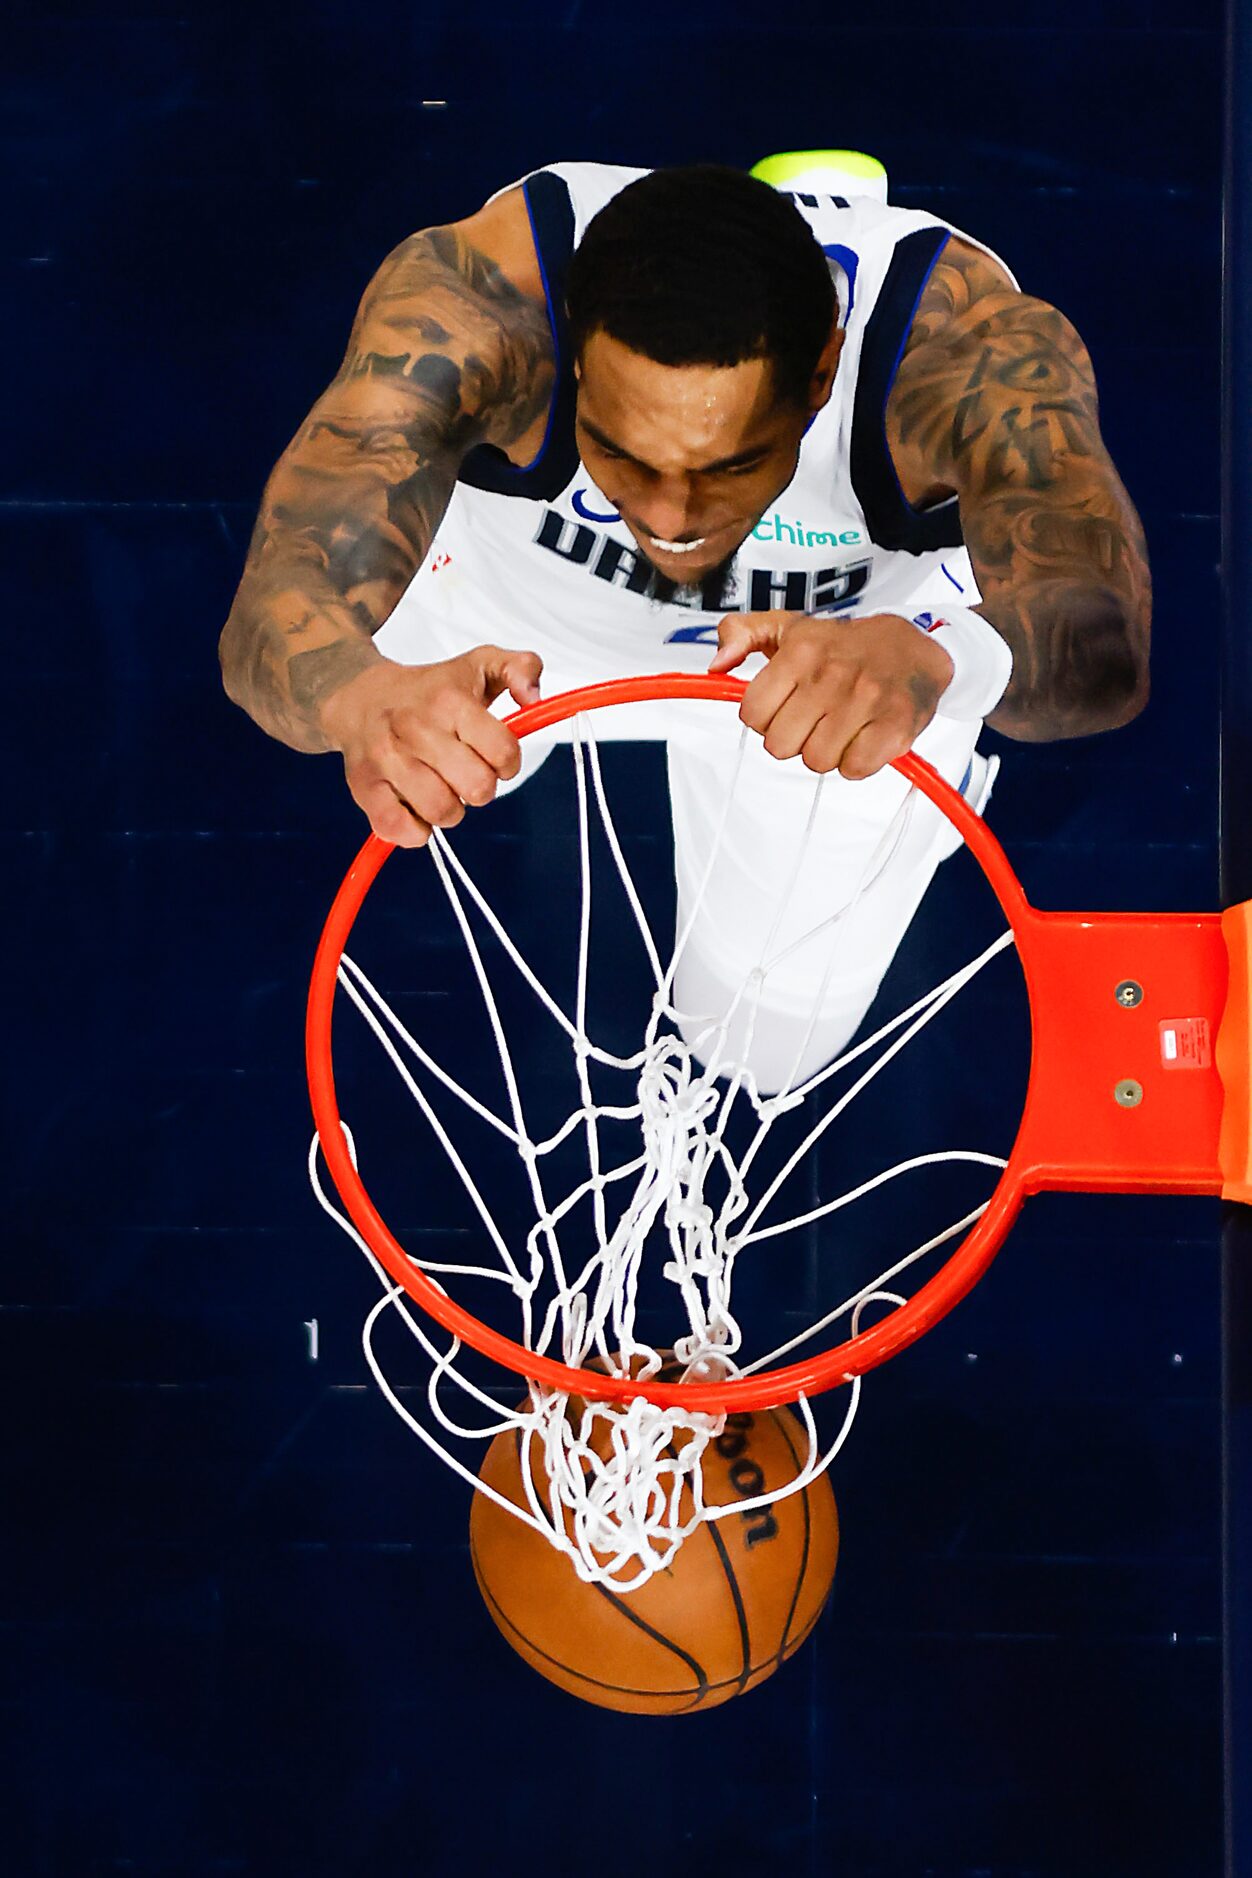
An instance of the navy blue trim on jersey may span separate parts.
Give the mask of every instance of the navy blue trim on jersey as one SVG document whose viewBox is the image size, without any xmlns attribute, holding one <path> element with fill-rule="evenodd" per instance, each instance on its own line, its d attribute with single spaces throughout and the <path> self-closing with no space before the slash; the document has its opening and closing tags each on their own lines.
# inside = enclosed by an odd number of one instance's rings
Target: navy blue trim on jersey
<svg viewBox="0 0 1252 1878">
<path fill-rule="evenodd" d="M 859 258 L 856 253 L 845 245 L 839 243 L 823 244 L 823 253 L 828 257 L 836 260 L 844 272 L 848 287 L 848 304 L 842 311 L 842 324 L 846 326 L 852 312 L 855 301 L 856 278 L 859 266 Z"/>
<path fill-rule="evenodd" d="M 848 198 L 837 195 L 821 195 L 811 192 L 799 192 L 792 190 L 781 190 L 780 193 L 788 196 L 797 203 L 813 209 L 818 209 L 823 201 L 840 209 L 846 209 L 849 205 Z"/>
<path fill-rule="evenodd" d="M 950 233 L 944 227 L 916 231 L 899 240 L 865 332 L 854 401 L 850 454 L 851 480 L 873 542 L 884 549 L 917 554 L 963 545 L 958 505 L 955 497 L 924 511 L 913 508 L 903 492 L 888 448 L 885 426 L 886 405 L 920 299 Z"/>
<path fill-rule="evenodd" d="M 492 445 L 480 445 L 468 452 L 460 467 L 457 480 L 488 492 L 537 500 L 553 500 L 562 493 L 578 469 L 579 459 L 574 434 L 576 391 L 565 310 L 565 286 L 568 266 L 574 247 L 575 218 L 567 184 L 553 173 L 540 170 L 526 179 L 523 190 L 543 282 L 556 363 L 555 388 L 543 442 L 536 456 L 525 466 L 514 465 L 503 451 Z"/>
</svg>

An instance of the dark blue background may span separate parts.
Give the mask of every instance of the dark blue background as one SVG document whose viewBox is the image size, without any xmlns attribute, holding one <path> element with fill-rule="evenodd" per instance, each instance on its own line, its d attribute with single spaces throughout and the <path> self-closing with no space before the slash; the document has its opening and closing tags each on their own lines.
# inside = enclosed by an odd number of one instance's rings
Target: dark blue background
<svg viewBox="0 0 1252 1878">
<path fill-rule="evenodd" d="M 0 1310 L 5 1530 L 0 1756 L 5 1870 L 21 1875 L 114 1873 L 794 1872 L 843 1878 L 1207 1878 L 1221 1866 L 1218 1216 L 1206 1202 L 1058 1198 L 1034 1204 L 990 1278 L 957 1316 L 877 1379 L 835 1482 L 846 1534 L 836 1596 L 813 1645 L 761 1692 L 706 1717 L 642 1722 L 572 1705 L 512 1659 L 483 1614 L 467 1564 L 465 1492 L 408 1437 L 367 1384 L 357 1336 L 371 1281 L 307 1196 L 300 1032 L 303 985 L 322 911 L 360 832 L 335 766 L 271 746 L 218 691 L 215 650 L 265 473 L 337 361 L 359 292 L 386 250 L 414 227 L 459 216 L 526 169 L 563 156 L 651 164 L 843 143 L 883 158 L 898 202 L 928 207 L 980 237 L 1076 321 L 1096 359 L 1108 442 L 1147 525 L 1158 595 L 1153 704 L 1130 729 L 1072 746 L 1008 747 L 992 818 L 1038 904 L 1182 908 L 1217 905 L 1220 13 L 1215 1 L 1059 0 L 1044 15 L 973 0 L 954 14 L 910 3 L 857 15 L 780 0 L 769 8 L 330 4 L 250 9 L 56 5 L 6 32 L 8 326 L 3 527 L 9 590 L 2 844 L 11 893 L 6 1139 L 12 1199 Z M 923 972 L 936 923 L 960 914 L 945 885 L 899 963 L 902 983 Z M 971 1068 L 994 1099 L 997 1055 L 985 1046 Z M 540 855 L 542 801 L 516 811 Z M 303 1322 L 318 1318 L 322 1346 L 310 1364 Z"/>
</svg>

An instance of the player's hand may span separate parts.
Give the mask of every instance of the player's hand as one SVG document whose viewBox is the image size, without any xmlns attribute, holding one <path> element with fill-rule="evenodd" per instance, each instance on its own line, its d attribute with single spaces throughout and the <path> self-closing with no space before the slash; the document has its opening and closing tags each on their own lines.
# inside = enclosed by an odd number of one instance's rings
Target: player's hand
<svg viewBox="0 0 1252 1878">
<path fill-rule="evenodd" d="M 413 667 L 380 658 L 339 689 L 322 705 L 321 728 L 332 746 L 342 751 L 348 788 L 376 835 L 400 847 L 425 846 L 434 827 L 449 828 L 460 822 L 467 806 L 481 806 L 493 798 L 499 782 L 516 776 L 522 759 L 518 737 L 486 708 L 506 690 L 520 706 L 538 701 L 542 661 L 537 654 L 484 645 L 449 660 Z"/>
<path fill-rule="evenodd" d="M 800 755 L 808 769 L 820 774 L 837 770 L 848 780 L 864 780 L 909 750 L 931 717 L 954 671 L 945 649 L 900 615 L 880 614 L 846 618 L 805 616 L 783 610 L 727 616 L 718 625 L 719 650 L 708 668 L 713 674 L 731 671 L 752 653 L 764 653 L 770 663 L 749 682 L 739 711 L 743 723 L 763 736 L 767 751 L 780 760 Z"/>
</svg>

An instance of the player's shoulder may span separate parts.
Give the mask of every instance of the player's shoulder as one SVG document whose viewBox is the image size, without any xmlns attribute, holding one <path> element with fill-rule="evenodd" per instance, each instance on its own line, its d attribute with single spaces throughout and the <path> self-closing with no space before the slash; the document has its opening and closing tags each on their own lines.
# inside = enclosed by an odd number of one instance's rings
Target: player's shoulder
<svg viewBox="0 0 1252 1878">
<path fill-rule="evenodd" d="M 449 226 L 452 232 L 498 268 L 517 288 L 540 306 L 545 302 L 545 273 L 536 238 L 536 219 L 548 204 L 550 191 L 555 190 L 568 205 L 568 237 L 571 247 L 598 209 L 633 180 L 649 173 L 646 169 L 582 161 L 554 161 L 497 190 L 479 209 Z"/>
<path fill-rule="evenodd" d="M 915 311 L 905 355 L 934 340 L 952 341 L 976 319 L 1008 306 L 1016 306 L 1024 297 L 1008 268 L 992 251 L 955 232 L 947 238 L 928 277 Z"/>
<path fill-rule="evenodd" d="M 501 272 L 514 287 L 533 301 L 543 304 L 545 297 L 543 277 L 527 206 L 523 179 L 494 194 L 478 210 L 456 222 L 448 224 L 448 232 Z"/>
<path fill-rule="evenodd" d="M 1046 299 L 1022 290 L 997 256 L 962 237 L 946 242 L 917 305 L 899 369 L 906 379 L 911 369 L 928 370 L 943 357 L 957 367 L 976 357 L 1018 359 L 1035 354 L 1040 361 L 1053 348 L 1089 371 L 1090 362 L 1079 334 L 1066 314 Z"/>
</svg>

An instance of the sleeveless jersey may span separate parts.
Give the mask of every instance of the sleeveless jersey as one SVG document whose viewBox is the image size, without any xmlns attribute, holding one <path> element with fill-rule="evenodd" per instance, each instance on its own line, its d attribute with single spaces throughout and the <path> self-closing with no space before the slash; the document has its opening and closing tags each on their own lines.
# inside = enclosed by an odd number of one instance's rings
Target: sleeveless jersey
<svg viewBox="0 0 1252 1878">
<path fill-rule="evenodd" d="M 721 593 L 683 591 L 653 571 L 579 458 L 574 434 L 575 380 L 564 310 L 564 283 L 569 260 L 591 218 L 615 193 L 646 171 L 588 163 L 559 163 L 531 174 L 522 182 L 544 284 L 558 372 L 544 443 L 531 464 L 517 468 L 496 448 L 482 445 L 469 453 L 428 557 L 377 639 L 380 651 L 404 662 L 423 662 L 448 651 L 429 639 L 430 618 L 455 621 L 470 644 L 493 641 L 540 651 L 552 671 L 704 669 L 716 641 L 716 623 L 729 612 L 784 609 L 811 614 L 897 612 L 912 616 L 922 605 L 974 604 L 979 597 L 962 543 L 956 498 L 920 511 L 905 499 L 887 447 L 884 410 L 918 303 L 950 233 L 992 252 L 928 213 L 885 205 L 871 198 L 799 193 L 793 197 L 833 267 L 845 337 L 831 395 L 804 435 L 794 479 L 744 541 L 736 557 L 734 581 Z"/>
</svg>

